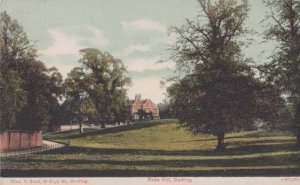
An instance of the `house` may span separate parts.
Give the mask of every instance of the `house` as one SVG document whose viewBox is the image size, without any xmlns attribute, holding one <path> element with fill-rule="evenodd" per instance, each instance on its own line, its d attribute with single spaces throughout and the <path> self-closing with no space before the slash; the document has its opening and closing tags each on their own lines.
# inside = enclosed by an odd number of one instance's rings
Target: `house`
<svg viewBox="0 0 300 185">
<path fill-rule="evenodd" d="M 143 120 L 148 120 L 159 119 L 159 110 L 156 104 L 153 103 L 150 99 L 146 99 L 142 100 L 140 94 L 136 94 L 138 95 L 135 95 L 135 99 L 131 101 L 130 102 L 130 112 L 132 121 Z"/>
</svg>

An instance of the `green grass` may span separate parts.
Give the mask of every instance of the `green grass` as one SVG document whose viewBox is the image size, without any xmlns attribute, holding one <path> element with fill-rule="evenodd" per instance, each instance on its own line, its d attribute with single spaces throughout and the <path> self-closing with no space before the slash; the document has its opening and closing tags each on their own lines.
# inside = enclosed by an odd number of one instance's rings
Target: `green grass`
<svg viewBox="0 0 300 185">
<path fill-rule="evenodd" d="M 177 125 L 175 120 L 163 120 L 133 124 L 120 127 L 101 130 L 94 130 L 81 134 L 77 131 L 66 132 L 64 133 L 48 134 L 45 138 L 71 144 L 68 147 L 43 153 L 14 157 L 3 159 L 1 166 L 2 170 L 2 176 L 120 176 L 279 176 L 300 175 L 300 151 L 294 148 L 295 138 L 293 135 L 287 132 L 271 131 L 256 131 L 227 134 L 225 140 L 228 148 L 224 151 L 215 151 L 216 141 L 216 137 L 209 135 L 193 135 Z"/>
</svg>

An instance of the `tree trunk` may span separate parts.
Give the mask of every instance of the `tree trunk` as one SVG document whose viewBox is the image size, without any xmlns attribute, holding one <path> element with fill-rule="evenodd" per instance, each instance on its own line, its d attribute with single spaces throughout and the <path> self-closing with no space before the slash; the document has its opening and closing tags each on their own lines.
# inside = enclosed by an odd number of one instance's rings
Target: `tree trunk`
<svg viewBox="0 0 300 185">
<path fill-rule="evenodd" d="M 80 129 L 79 127 L 80 131 L 80 133 L 83 133 L 83 127 L 82 129 L 83 122 L 80 122 L 79 125 Z"/>
<path fill-rule="evenodd" d="M 218 136 L 217 137 L 218 143 L 216 148 L 217 150 L 221 150 L 225 149 L 224 141 L 225 135 L 224 133 L 220 133 L 216 135 Z"/>
<path fill-rule="evenodd" d="M 101 128 L 106 128 L 106 123 L 104 122 L 101 123 Z"/>
</svg>

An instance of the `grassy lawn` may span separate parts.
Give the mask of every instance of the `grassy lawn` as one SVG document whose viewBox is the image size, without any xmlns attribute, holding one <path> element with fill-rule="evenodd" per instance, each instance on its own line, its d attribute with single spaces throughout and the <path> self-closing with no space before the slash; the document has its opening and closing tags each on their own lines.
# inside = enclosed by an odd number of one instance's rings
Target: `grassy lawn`
<svg viewBox="0 0 300 185">
<path fill-rule="evenodd" d="M 295 138 L 292 134 L 286 132 L 272 131 L 259 131 L 236 133 L 226 135 L 227 150 L 221 152 L 215 151 L 216 139 L 214 136 L 206 135 L 192 135 L 183 129 L 178 127 L 175 120 L 161 120 L 130 125 L 114 128 L 110 128 L 102 130 L 90 130 L 82 135 L 77 131 L 66 132 L 64 133 L 49 134 L 45 136 L 48 139 L 71 144 L 65 148 L 42 153 L 1 159 L 1 176 L 78 176 L 82 177 L 93 176 L 97 177 L 106 176 L 110 177 L 117 176 L 121 177 L 130 176 L 300 176 L 300 151 L 294 148 Z"/>
</svg>

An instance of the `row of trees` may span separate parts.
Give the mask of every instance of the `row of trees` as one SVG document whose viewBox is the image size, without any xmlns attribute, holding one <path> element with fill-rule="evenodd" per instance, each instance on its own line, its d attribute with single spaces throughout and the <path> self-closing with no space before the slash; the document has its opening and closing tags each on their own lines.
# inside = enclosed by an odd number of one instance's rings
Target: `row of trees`
<svg viewBox="0 0 300 185">
<path fill-rule="evenodd" d="M 101 123 L 104 128 L 106 123 L 116 121 L 122 121 L 128 119 L 129 115 L 128 101 L 125 88 L 130 84 L 130 79 L 124 76 L 126 70 L 121 60 L 115 58 L 108 53 L 104 53 L 96 49 L 84 49 L 80 51 L 82 56 L 80 60 L 82 67 L 75 67 L 68 75 L 67 79 L 63 80 L 62 76 L 56 68 L 47 68 L 42 61 L 38 60 L 37 52 L 28 39 L 21 25 L 14 19 L 9 16 L 5 11 L 0 14 L 0 124 L 1 130 L 13 129 L 24 130 L 29 130 L 50 129 L 62 123 L 69 123 L 75 120 L 81 123 L 88 120 Z"/>
<path fill-rule="evenodd" d="M 226 133 L 244 130 L 253 128 L 254 122 L 261 121 L 274 125 L 281 121 L 280 117 L 286 115 L 287 103 L 292 105 L 293 120 L 295 127 L 292 129 L 297 131 L 297 143 L 300 144 L 299 115 L 300 87 L 300 5 L 294 0 L 275 0 L 265 1 L 266 5 L 272 10 L 267 19 L 271 23 L 266 31 L 266 39 L 275 39 L 278 46 L 271 57 L 271 62 L 259 66 L 254 63 L 253 59 L 244 57 L 242 48 L 247 43 L 243 41 L 252 33 L 245 26 L 245 21 L 248 17 L 249 5 L 247 0 L 218 0 L 214 1 L 206 0 L 198 0 L 202 11 L 197 20 L 193 21 L 189 20 L 180 28 L 172 28 L 177 36 L 177 42 L 170 48 L 173 52 L 170 59 L 177 63 L 177 70 L 184 75 L 178 78 L 177 82 L 168 88 L 168 92 L 172 109 L 183 126 L 195 133 L 206 133 L 216 135 L 218 139 L 217 149 L 224 149 L 224 137 Z"/>
</svg>

